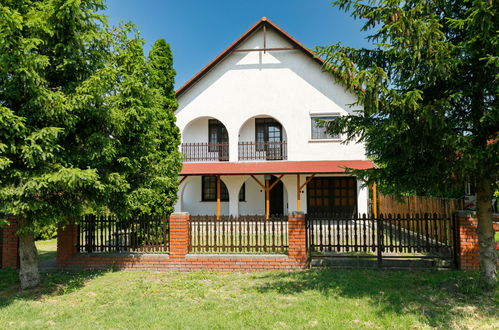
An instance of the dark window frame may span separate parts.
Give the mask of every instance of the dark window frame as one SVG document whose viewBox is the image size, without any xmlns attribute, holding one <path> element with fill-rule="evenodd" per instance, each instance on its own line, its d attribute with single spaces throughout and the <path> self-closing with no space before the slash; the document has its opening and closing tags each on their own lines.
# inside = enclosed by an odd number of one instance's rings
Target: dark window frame
<svg viewBox="0 0 499 330">
<path fill-rule="evenodd" d="M 339 116 L 338 114 L 334 115 L 333 114 L 329 115 L 311 115 L 311 139 L 314 140 L 337 140 L 341 138 L 339 134 L 335 135 L 334 136 L 329 134 L 324 127 L 322 127 L 318 126 L 318 121 L 317 123 L 316 119 L 327 121 L 332 121 L 338 118 Z"/>
<path fill-rule="evenodd" d="M 266 151 L 265 144 L 269 142 L 269 127 L 274 126 L 279 128 L 280 133 L 279 142 L 283 142 L 283 132 L 282 125 L 278 121 L 273 118 L 255 118 L 255 139 L 256 151 Z"/>
<path fill-rule="evenodd" d="M 351 215 L 355 215 L 358 211 L 358 200 L 357 177 L 315 177 L 307 185 L 307 212 L 311 213 L 315 212 L 324 213 L 339 213 L 344 214 L 351 213 Z M 310 205 L 311 199 L 315 199 L 315 203 L 318 203 L 317 199 L 321 199 L 321 205 Z M 353 198 L 353 205 L 343 205 L 343 200 L 348 203 L 348 198 Z M 327 206 L 325 206 L 325 199 L 327 199 Z M 339 205 L 335 205 L 337 200 Z M 347 210 L 341 210 L 342 208 Z"/>
<path fill-rule="evenodd" d="M 211 202 L 216 201 L 217 191 L 216 176 L 202 176 L 201 178 L 202 184 L 201 195 L 201 202 Z M 229 201 L 229 194 L 225 184 L 221 179 L 220 185 L 221 189 L 220 195 L 220 199 L 223 203 Z M 245 202 L 245 183 L 243 183 L 239 193 L 239 201 Z M 205 189 L 209 189 L 212 190 L 208 193 Z M 211 180 L 213 182 L 207 182 Z"/>
</svg>

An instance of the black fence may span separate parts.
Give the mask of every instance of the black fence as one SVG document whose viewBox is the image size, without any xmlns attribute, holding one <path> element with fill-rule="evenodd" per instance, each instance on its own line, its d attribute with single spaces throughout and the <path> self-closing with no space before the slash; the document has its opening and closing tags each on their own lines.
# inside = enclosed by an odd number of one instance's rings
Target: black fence
<svg viewBox="0 0 499 330">
<path fill-rule="evenodd" d="M 0 227 L 0 268 L 4 267 L 3 266 L 3 235 L 3 229 L 4 228 Z"/>
<path fill-rule="evenodd" d="M 279 142 L 239 142 L 238 145 L 239 160 L 287 160 L 287 141 L 281 141 Z"/>
<path fill-rule="evenodd" d="M 366 257 L 376 257 L 380 262 L 382 258 L 431 258 L 454 259 L 455 255 L 454 240 L 454 222 L 452 218 L 435 214 L 431 215 L 381 215 L 377 218 L 364 215 L 357 217 L 347 217 L 336 214 L 307 214 L 308 245 L 311 256 L 343 257 L 347 256 Z"/>
<path fill-rule="evenodd" d="M 86 215 L 78 224 L 77 228 L 78 232 L 77 237 L 77 252 L 95 253 L 98 252 L 134 252 L 157 253 L 165 253 L 169 251 L 169 221 L 168 217 L 145 216 L 131 219 L 118 219 L 116 216 L 108 215 L 97 216 L 93 215 Z"/>
<path fill-rule="evenodd" d="M 190 233 L 189 252 L 194 253 L 287 253 L 288 247 L 288 224 L 287 217 L 271 217 L 267 220 L 262 216 L 240 216 L 236 218 L 228 216 L 220 216 L 217 220 L 217 216 L 191 216 L 190 225 Z"/>
<path fill-rule="evenodd" d="M 215 161 L 229 161 L 229 143 L 181 143 L 181 152 L 184 156 L 183 161 L 186 162 L 192 162 Z"/>
</svg>

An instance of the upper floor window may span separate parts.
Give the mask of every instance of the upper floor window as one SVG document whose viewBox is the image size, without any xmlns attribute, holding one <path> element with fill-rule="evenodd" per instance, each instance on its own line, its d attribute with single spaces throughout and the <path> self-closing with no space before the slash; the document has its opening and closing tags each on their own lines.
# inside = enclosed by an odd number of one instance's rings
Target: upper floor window
<svg viewBox="0 0 499 330">
<path fill-rule="evenodd" d="M 255 118 L 255 131 L 256 151 L 265 151 L 265 143 L 274 142 L 282 142 L 282 126 L 279 122 L 272 118 Z"/>
<path fill-rule="evenodd" d="M 217 144 L 228 143 L 228 134 L 226 129 L 224 125 L 219 121 L 215 119 L 210 119 L 208 123 L 209 129 L 209 134 L 208 139 L 210 152 L 213 152 L 218 151 Z"/>
<path fill-rule="evenodd" d="M 328 133 L 326 127 L 324 127 L 317 121 L 332 121 L 339 117 L 337 116 L 339 115 L 312 115 L 311 118 L 311 138 L 314 139 L 339 139 L 340 135 L 338 134 L 332 135 Z"/>
</svg>

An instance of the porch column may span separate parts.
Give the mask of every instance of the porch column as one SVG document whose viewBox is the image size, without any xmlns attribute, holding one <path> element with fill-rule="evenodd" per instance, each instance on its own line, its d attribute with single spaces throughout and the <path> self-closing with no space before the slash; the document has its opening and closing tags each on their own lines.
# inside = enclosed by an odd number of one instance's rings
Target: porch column
<svg viewBox="0 0 499 330">
<path fill-rule="evenodd" d="M 238 152 L 239 132 L 239 126 L 235 125 L 238 127 L 234 129 L 231 128 L 233 127 L 227 127 L 229 138 L 229 162 L 237 162 L 239 157 Z"/>
<path fill-rule="evenodd" d="M 358 213 L 361 214 L 368 214 L 369 212 L 368 208 L 369 200 L 368 195 L 369 197 L 368 191 L 368 187 L 366 186 L 362 186 L 364 182 L 357 180 L 357 184 L 358 194 L 357 198 L 358 198 L 357 202 L 358 208 Z"/>
<path fill-rule="evenodd" d="M 223 176 L 222 179 L 226 185 L 229 195 L 229 215 L 236 217 L 239 215 L 239 194 L 242 184 L 249 178 L 246 176 Z"/>
</svg>

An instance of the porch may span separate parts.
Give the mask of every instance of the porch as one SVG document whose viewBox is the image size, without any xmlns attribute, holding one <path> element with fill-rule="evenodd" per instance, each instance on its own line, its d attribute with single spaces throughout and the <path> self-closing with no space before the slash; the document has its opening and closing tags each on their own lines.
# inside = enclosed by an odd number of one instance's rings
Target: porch
<svg viewBox="0 0 499 330">
<path fill-rule="evenodd" d="M 286 161 L 242 163 L 184 163 L 181 175 L 177 202 L 175 212 L 188 212 L 193 215 L 239 216 L 260 215 L 267 219 L 271 216 L 285 216 L 291 211 L 314 213 L 326 213 L 348 215 L 352 217 L 360 213 L 368 213 L 368 188 L 359 180 L 348 173 L 348 169 L 367 169 L 376 167 L 371 161 Z"/>
</svg>

